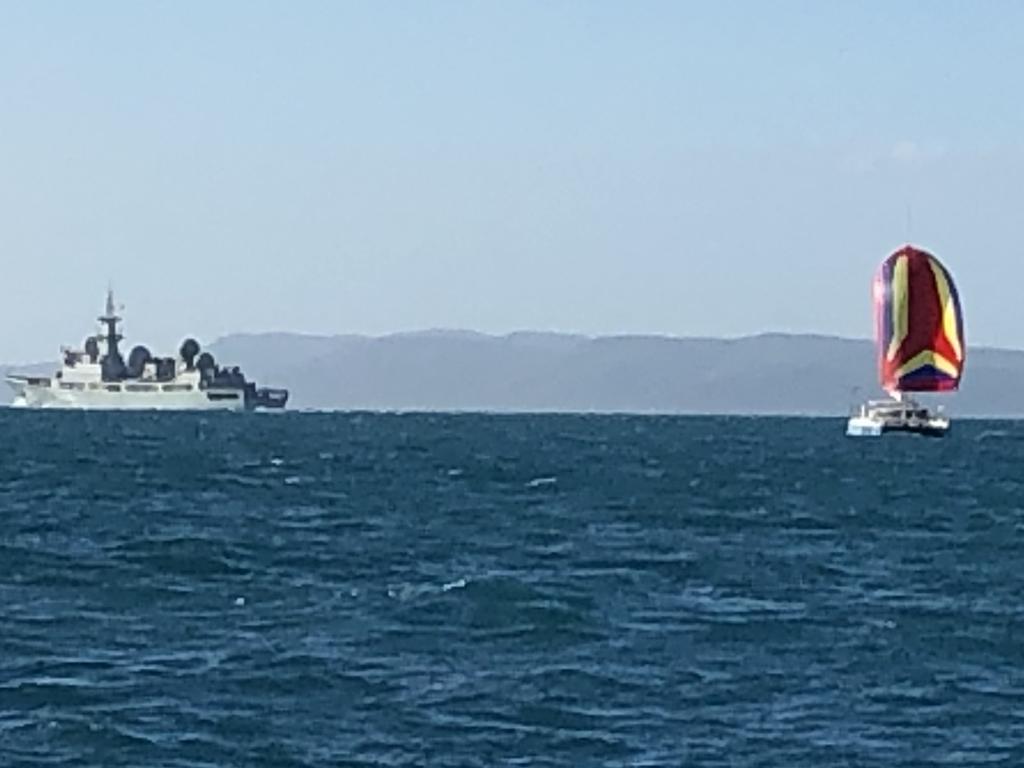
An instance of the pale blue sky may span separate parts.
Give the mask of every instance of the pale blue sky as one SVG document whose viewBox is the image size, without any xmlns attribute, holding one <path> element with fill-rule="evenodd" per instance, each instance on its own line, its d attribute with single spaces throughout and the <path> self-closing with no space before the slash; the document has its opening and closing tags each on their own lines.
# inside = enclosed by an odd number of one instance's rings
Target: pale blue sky
<svg viewBox="0 0 1024 768">
<path fill-rule="evenodd" d="M 953 272 L 964 298 L 968 341 L 1024 347 L 1024 214 L 1023 4 L 1015 2 L 283 2 L 68 2 L 0 2 L 0 239 L 6 299 L 0 306 L 0 360 L 44 360 L 91 331 L 109 278 L 127 307 L 129 340 L 162 349 L 191 332 L 205 341 L 235 329 L 378 333 L 428 327 L 722 335 L 774 330 L 870 335 L 870 280 L 877 263 L 909 236 L 934 250 Z"/>
</svg>

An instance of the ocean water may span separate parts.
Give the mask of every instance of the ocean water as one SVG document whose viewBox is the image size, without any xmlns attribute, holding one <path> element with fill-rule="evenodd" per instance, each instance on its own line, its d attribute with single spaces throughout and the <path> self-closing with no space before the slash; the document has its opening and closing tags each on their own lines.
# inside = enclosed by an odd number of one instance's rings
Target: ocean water
<svg viewBox="0 0 1024 768">
<path fill-rule="evenodd" d="M 845 439 L 841 420 L 639 417 L 315 414 L 184 416 L 0 411 L 0 766 L 781 766 L 1024 765 L 1024 424 L 961 421 L 944 441 L 900 436 L 879 441 Z"/>
</svg>

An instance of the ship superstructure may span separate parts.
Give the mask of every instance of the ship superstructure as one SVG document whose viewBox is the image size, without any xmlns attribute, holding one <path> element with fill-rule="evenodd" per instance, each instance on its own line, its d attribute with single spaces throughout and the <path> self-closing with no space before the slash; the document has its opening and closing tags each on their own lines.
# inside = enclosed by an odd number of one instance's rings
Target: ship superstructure
<svg viewBox="0 0 1024 768">
<path fill-rule="evenodd" d="M 198 342 L 190 338 L 182 343 L 177 357 L 154 357 L 145 346 L 134 346 L 125 362 L 120 350 L 121 334 L 112 290 L 108 292 L 105 311 L 99 318 L 100 332 L 86 339 L 82 349 L 62 347 L 62 367 L 52 376 L 8 375 L 7 382 L 15 391 L 14 407 L 62 408 L 188 410 L 246 410 L 283 408 L 289 397 L 286 389 L 257 388 L 255 383 L 248 381 L 238 368 L 220 368 L 210 352 L 201 352 Z"/>
</svg>

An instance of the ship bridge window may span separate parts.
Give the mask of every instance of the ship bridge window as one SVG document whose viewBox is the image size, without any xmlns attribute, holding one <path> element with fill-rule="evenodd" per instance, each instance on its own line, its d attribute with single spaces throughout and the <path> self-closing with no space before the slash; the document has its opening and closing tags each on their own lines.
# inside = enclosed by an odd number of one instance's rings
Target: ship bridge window
<svg viewBox="0 0 1024 768">
<path fill-rule="evenodd" d="M 121 386 L 117 384 L 106 384 L 106 390 L 112 392 L 121 392 Z"/>
<path fill-rule="evenodd" d="M 81 382 L 72 382 L 62 381 L 60 384 L 60 388 L 66 390 L 85 390 L 85 384 Z"/>
<path fill-rule="evenodd" d="M 161 388 L 166 392 L 189 392 L 193 390 L 193 384 L 166 384 Z"/>
<path fill-rule="evenodd" d="M 158 391 L 157 385 L 147 384 L 129 384 L 125 386 L 125 390 L 131 392 L 153 392 Z"/>
</svg>

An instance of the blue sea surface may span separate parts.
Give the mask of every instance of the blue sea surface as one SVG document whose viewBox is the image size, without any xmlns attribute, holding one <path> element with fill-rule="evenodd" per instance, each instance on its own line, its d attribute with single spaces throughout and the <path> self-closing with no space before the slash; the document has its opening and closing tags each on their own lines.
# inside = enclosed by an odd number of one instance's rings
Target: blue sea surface
<svg viewBox="0 0 1024 768">
<path fill-rule="evenodd" d="M 946 439 L 847 440 L 842 420 L 596 416 L 394 415 L 341 414 L 201 415 L 0 412 L 0 766 L 484 766 L 1021 766 L 1024 762 L 1024 423 L 959 421 Z"/>
</svg>

